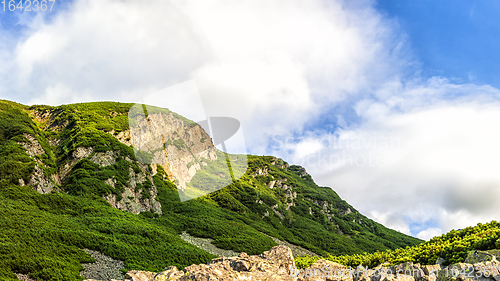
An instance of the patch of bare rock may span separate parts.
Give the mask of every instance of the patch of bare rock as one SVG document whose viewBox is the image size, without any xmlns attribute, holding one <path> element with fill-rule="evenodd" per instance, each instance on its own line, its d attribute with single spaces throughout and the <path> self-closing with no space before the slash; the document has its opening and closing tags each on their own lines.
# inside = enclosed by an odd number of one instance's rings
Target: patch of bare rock
<svg viewBox="0 0 500 281">
<path fill-rule="evenodd" d="M 15 273 L 15 274 L 19 280 L 24 281 L 37 281 L 35 280 L 30 278 L 29 275 L 17 273 Z"/>
<path fill-rule="evenodd" d="M 128 272 L 125 280 L 132 281 L 186 281 L 190 280 L 207 281 L 251 280 L 314 281 L 470 281 L 474 280 L 481 281 L 500 281 L 500 263 L 495 258 L 475 260 L 475 264 L 461 263 L 443 267 L 439 264 L 422 266 L 419 264 L 407 263 L 391 266 L 385 266 L 381 265 L 372 269 L 367 269 L 361 266 L 354 269 L 323 259 L 317 261 L 309 268 L 301 270 L 296 269 L 291 249 L 285 246 L 277 246 L 260 255 L 249 255 L 242 253 L 235 257 L 221 257 L 214 259 L 207 264 L 187 266 L 184 270 L 179 270 L 173 266 L 168 267 L 159 273 L 132 270 Z"/>
<path fill-rule="evenodd" d="M 86 280 L 102 280 L 104 281 L 118 279 L 123 279 L 124 275 L 121 271 L 122 268 L 124 268 L 124 261 L 115 260 L 108 256 L 104 255 L 100 252 L 94 251 L 88 249 L 84 249 L 84 251 L 90 254 L 94 259 L 95 263 L 82 264 L 85 270 L 80 273 L 84 278 L 89 278 Z"/>
<path fill-rule="evenodd" d="M 219 248 L 212 244 L 213 239 L 207 238 L 201 238 L 192 236 L 188 233 L 187 232 L 183 232 L 180 236 L 181 239 L 189 243 L 214 255 L 218 256 L 222 256 L 229 257 L 237 256 L 241 253 L 230 250 L 227 250 Z"/>
</svg>

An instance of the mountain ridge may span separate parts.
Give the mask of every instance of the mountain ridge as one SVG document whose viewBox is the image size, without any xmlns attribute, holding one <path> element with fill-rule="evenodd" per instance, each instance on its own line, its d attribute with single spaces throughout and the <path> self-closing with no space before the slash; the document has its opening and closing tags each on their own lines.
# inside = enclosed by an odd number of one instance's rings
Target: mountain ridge
<svg viewBox="0 0 500 281">
<path fill-rule="evenodd" d="M 248 166 L 241 178 L 220 190 L 213 191 L 210 187 L 231 178 L 231 173 L 222 169 L 228 156 L 236 170 L 245 168 L 241 155 L 225 155 L 214 148 L 210 138 L 197 124 L 166 109 L 148 110 L 149 119 L 160 118 L 181 126 L 169 126 L 185 130 L 180 133 L 165 132 L 162 149 L 146 151 L 153 164 L 147 164 L 138 160 L 130 129 L 128 112 L 133 105 L 113 102 L 104 102 L 73 104 L 52 107 L 41 105 L 27 106 L 7 101 L 0 101 L 0 145 L 2 149 L 0 156 L 0 213 L 10 219 L 1 226 L 29 234 L 29 243 L 9 231 L 0 237 L 9 246 L 21 241 L 28 254 L 16 253 L 0 253 L 4 261 L 0 263 L 0 276 L 12 276 L 12 272 L 27 274 L 46 280 L 77 280 L 81 263 L 93 259 L 81 249 L 87 248 L 124 261 L 127 269 L 158 271 L 171 264 L 181 268 L 196 263 L 206 262 L 214 256 L 183 241 L 178 236 L 184 231 L 196 237 L 213 239 L 215 245 L 224 249 L 258 255 L 276 245 L 269 236 L 297 245 L 321 255 L 351 254 L 398 248 L 419 244 L 421 240 L 390 230 L 364 216 L 337 195 L 331 188 L 317 186 L 304 168 L 288 164 L 281 159 L 271 156 L 244 156 Z M 32 260 L 42 260 L 53 269 L 65 264 L 68 269 L 50 273 L 43 270 Z M 203 195 L 197 199 L 181 202 L 179 188 L 183 180 L 187 196 Z M 165 151 L 176 156 L 174 164 L 154 160 Z M 59 238 L 48 237 L 26 225 L 27 220 Z M 145 253 L 153 250 L 158 256 L 153 258 Z M 39 217 L 43 218 L 48 222 L 40 227 Z M 47 244 L 44 249 L 37 249 L 37 243 Z M 61 253 L 58 247 L 64 248 L 68 252 Z M 193 188 L 197 184 L 207 190 Z"/>
</svg>

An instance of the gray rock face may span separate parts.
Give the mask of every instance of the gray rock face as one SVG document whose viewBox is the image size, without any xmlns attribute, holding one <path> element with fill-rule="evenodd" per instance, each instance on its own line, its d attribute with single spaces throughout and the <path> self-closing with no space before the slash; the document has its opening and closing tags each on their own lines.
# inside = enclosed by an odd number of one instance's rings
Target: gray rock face
<svg viewBox="0 0 500 281">
<path fill-rule="evenodd" d="M 69 158 L 63 165 L 59 167 L 59 171 L 51 176 L 50 178 L 46 176 L 43 169 L 43 163 L 36 157 L 45 153 L 42 147 L 35 137 L 25 133 L 28 142 L 19 143 L 25 148 L 27 153 L 35 162 L 35 166 L 32 174 L 28 182 L 21 179 L 19 181 L 19 185 L 30 185 L 38 192 L 43 194 L 52 192 L 56 186 L 66 179 L 74 165 L 81 160 L 86 158 L 102 167 L 112 165 L 116 163 L 116 159 L 120 155 L 119 151 L 111 151 L 94 153 L 94 147 L 77 147 L 71 154 Z M 156 200 L 157 192 L 156 186 L 153 185 L 149 192 L 150 198 L 143 198 L 140 193 L 135 192 L 135 188 L 137 184 L 149 180 L 152 182 L 152 177 L 146 175 L 147 166 L 140 163 L 141 173 L 135 173 L 132 168 L 129 175 L 130 179 L 127 187 L 123 193 L 121 200 L 117 200 L 116 195 L 110 194 L 104 198 L 114 207 L 119 209 L 137 214 L 146 211 L 161 214 L 161 204 Z M 116 180 L 111 178 L 104 181 L 107 184 L 114 187 Z"/>
<path fill-rule="evenodd" d="M 36 138 L 31 135 L 30 135 L 26 133 L 23 134 L 29 142 L 28 144 L 27 142 L 21 143 L 26 150 L 30 157 L 34 157 L 38 155 L 42 155 L 45 152 L 40 144 Z"/>
<path fill-rule="evenodd" d="M 99 152 L 94 154 L 89 160 L 97 164 L 102 167 L 112 165 L 116 163 L 116 158 L 118 157 L 119 153 L 114 151 L 108 151 L 104 152 Z"/>
<path fill-rule="evenodd" d="M 289 164 L 283 161 L 284 160 L 280 158 L 276 158 L 270 163 L 273 165 L 277 167 L 282 169 L 287 170 L 290 166 Z"/>
<path fill-rule="evenodd" d="M 49 193 L 53 190 L 55 186 L 54 182 L 50 180 L 47 176 L 45 176 L 43 171 L 39 166 L 38 164 L 37 164 L 29 181 L 28 184 L 29 185 L 33 186 L 36 191 L 43 194 L 48 193 Z"/>
<path fill-rule="evenodd" d="M 94 147 L 77 147 L 73 152 L 69 161 L 68 161 L 61 166 L 59 167 L 58 176 L 61 181 L 64 181 L 65 179 L 68 175 L 71 170 L 72 167 L 79 161 L 90 156 L 94 151 Z"/>
<path fill-rule="evenodd" d="M 199 124 L 186 124 L 178 117 L 171 113 L 168 114 L 162 113 L 149 114 L 147 118 L 143 116 L 137 116 L 134 123 L 137 124 L 130 128 L 130 132 L 131 142 L 136 149 L 145 152 L 153 154 L 153 158 L 146 161 L 146 164 L 152 164 L 161 165 L 167 173 L 172 181 L 176 181 L 178 187 L 184 190 L 186 187 L 186 183 L 190 182 L 197 170 L 201 169 L 200 160 L 204 159 L 213 161 L 217 159 L 216 151 L 211 139 Z"/>
<path fill-rule="evenodd" d="M 115 208 L 137 214 L 141 212 L 150 211 L 157 214 L 162 214 L 161 205 L 156 199 L 157 193 L 157 188 L 153 183 L 151 189 L 147 191 L 151 198 L 143 198 L 141 193 L 135 191 L 137 184 L 146 181 L 152 181 L 152 177 L 145 174 L 146 166 L 139 164 L 141 172 L 137 173 L 131 168 L 129 170 L 129 181 L 127 186 L 122 194 L 122 199 L 118 200 L 116 194 L 110 194 L 104 197 L 104 198 L 109 204 Z M 104 182 L 113 187 L 117 181 L 111 177 Z M 109 163 L 109 160 L 104 160 L 99 163 Z M 115 155 L 115 152 L 109 152 L 110 155 Z"/>
<path fill-rule="evenodd" d="M 116 208 L 134 213 L 149 211 L 161 214 L 161 205 L 156 200 L 157 191 L 154 185 L 146 191 L 148 194 L 135 191 L 137 184 L 148 180 L 152 181 L 152 176 L 156 174 L 158 165 L 162 166 L 171 181 L 175 183 L 181 189 L 185 189 L 198 170 L 211 161 L 217 160 L 217 152 L 209 135 L 198 124 L 190 122 L 171 112 L 157 112 L 148 110 L 150 114 L 146 118 L 134 120 L 137 126 L 130 126 L 130 130 L 118 131 L 113 130 L 105 132 L 110 134 L 123 144 L 151 152 L 153 157 L 152 161 L 138 161 L 142 172 L 131 171 L 130 180 L 119 200 L 116 195 L 109 195 L 104 198 Z M 115 164 L 117 159 L 120 155 L 119 151 L 95 152 L 94 147 L 78 147 L 68 155 L 59 166 L 56 174 L 49 176 L 44 175 L 44 166 L 39 156 L 47 153 L 34 135 L 24 134 L 27 140 L 19 143 L 26 149 L 28 155 L 33 158 L 36 165 L 30 179 L 19 179 L 19 185 L 30 185 L 37 191 L 41 193 L 49 193 L 66 180 L 75 164 L 86 158 L 102 167 Z M 34 110 L 29 113 L 31 117 L 40 127 L 42 131 L 48 129 L 60 133 L 64 131 L 69 124 L 69 120 L 62 121 L 57 118 L 61 111 Z M 60 143 L 60 135 L 48 137 L 48 142 L 55 152 Z M 105 183 L 112 186 L 116 183 L 115 178 L 105 179 Z M 110 117 L 115 117 L 120 113 L 110 112 Z M 137 160 L 126 158 L 130 162 Z M 152 175 L 147 172 L 153 171 Z"/>
<path fill-rule="evenodd" d="M 24 137 L 29 141 L 19 143 L 25 148 L 28 155 L 34 160 L 35 164 L 34 170 L 28 183 L 26 183 L 20 178 L 19 183 L 21 186 L 26 184 L 30 185 L 38 192 L 43 194 L 46 193 L 50 193 L 54 189 L 55 185 L 54 180 L 46 176 L 41 166 L 43 167 L 43 164 L 41 160 L 36 157 L 46 153 L 38 141 L 34 136 L 24 133 Z"/>
<path fill-rule="evenodd" d="M 16 276 L 19 280 L 24 281 L 37 281 L 35 280 L 30 278 L 29 275 L 23 274 L 15 273 Z"/>
</svg>

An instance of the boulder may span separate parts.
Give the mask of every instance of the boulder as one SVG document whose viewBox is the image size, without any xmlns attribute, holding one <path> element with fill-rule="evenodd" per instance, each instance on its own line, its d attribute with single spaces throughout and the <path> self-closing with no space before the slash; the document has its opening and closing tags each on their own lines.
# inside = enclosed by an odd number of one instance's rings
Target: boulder
<svg viewBox="0 0 500 281">
<path fill-rule="evenodd" d="M 157 274 L 156 273 L 141 271 L 130 271 L 127 275 L 134 281 L 165 281 L 169 280 L 174 281 L 203 280 L 216 280 L 220 281 L 229 280 L 276 280 L 291 281 L 296 279 L 291 276 L 291 270 L 295 265 L 293 257 L 290 248 L 283 246 L 277 246 L 260 255 L 250 256 L 243 252 L 239 256 L 227 258 L 223 257 L 217 258 L 206 264 L 188 266 L 183 271 L 179 271 L 176 267 L 172 266 Z"/>
<path fill-rule="evenodd" d="M 128 272 L 127 273 L 127 278 L 131 278 L 134 281 L 147 281 L 154 280 L 156 273 L 146 271 L 142 271 L 132 270 Z"/>
<path fill-rule="evenodd" d="M 422 266 L 422 269 L 425 275 L 433 275 L 431 274 L 437 275 L 438 271 L 442 270 L 441 269 L 441 266 L 438 264 L 434 264 L 436 265 L 426 265 Z"/>
</svg>

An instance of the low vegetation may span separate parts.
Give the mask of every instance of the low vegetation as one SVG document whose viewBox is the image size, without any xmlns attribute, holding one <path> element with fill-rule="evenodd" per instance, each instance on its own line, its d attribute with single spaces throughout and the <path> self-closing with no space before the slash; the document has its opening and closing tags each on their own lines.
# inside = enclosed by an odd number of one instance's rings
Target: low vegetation
<svg viewBox="0 0 500 281">
<path fill-rule="evenodd" d="M 359 265 L 367 266 L 371 268 L 383 263 L 397 264 L 407 262 L 419 263 L 423 265 L 430 264 L 434 264 L 439 257 L 445 260 L 444 265 L 464 262 L 470 250 L 483 250 L 500 249 L 500 223 L 495 221 L 485 224 L 479 224 L 474 227 L 470 227 L 460 230 L 453 230 L 446 234 L 432 238 L 431 240 L 416 246 L 384 251 L 378 251 L 373 253 L 369 253 L 350 255 L 341 255 L 339 256 L 327 255 L 326 259 L 348 266 L 355 267 Z M 295 259 L 299 268 L 306 268 L 319 259 L 318 257 L 302 257 Z"/>
<path fill-rule="evenodd" d="M 102 198 L 113 193 L 119 199 L 129 180 L 130 171 L 140 172 L 141 168 L 135 158 L 133 147 L 118 142 L 114 134 L 128 130 L 128 111 L 133 104 L 103 102 L 57 106 L 27 106 L 7 101 L 0 101 L 0 217 L 0 280 L 16 280 L 14 272 L 27 274 L 38 280 L 80 280 L 81 263 L 92 262 L 92 258 L 82 250 L 86 248 L 97 251 L 125 262 L 125 270 L 138 269 L 158 272 L 170 264 L 181 268 L 196 263 L 205 263 L 215 256 L 182 241 L 178 235 L 185 231 L 194 236 L 212 239 L 217 247 L 252 254 L 258 254 L 276 245 L 270 236 L 304 247 L 322 256 L 335 257 L 369 256 L 381 253 L 403 251 L 396 249 L 417 245 L 423 241 L 389 229 L 365 217 L 343 200 L 330 188 L 317 186 L 301 167 L 288 165 L 276 157 L 229 155 L 220 154 L 217 161 L 204 161 L 205 166 L 188 186 L 194 189 L 201 187 L 213 192 L 193 200 L 181 202 L 176 185 L 169 180 L 160 165 L 154 175 L 151 169 L 147 168 L 148 179 L 137 184 L 134 190 L 147 199 L 153 186 L 159 191 L 156 198 L 162 205 L 162 215 L 146 212 L 136 215 L 115 209 Z M 28 185 L 22 186 L 21 182 L 28 183 L 37 164 L 48 178 L 70 162 L 72 153 L 79 147 L 93 147 L 93 153 L 111 151 L 116 154 L 115 163 L 102 167 L 86 158 L 72 165 L 66 178 L 51 194 L 39 194 Z M 30 158 L 23 145 L 29 143 L 27 135 L 35 138 L 44 150 L 42 155 Z M 216 190 L 221 178 L 228 180 L 229 186 Z M 103 182 L 110 177 L 116 180 L 114 187 Z M 160 110 L 149 106 L 146 114 L 150 115 Z M 233 174 L 224 170 L 229 158 Z M 232 183 L 235 174 L 242 177 Z M 193 122 L 180 118 L 191 126 Z M 242 164 L 245 158 L 248 162 L 248 167 Z"/>
</svg>

